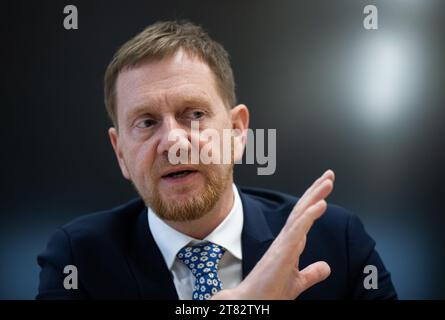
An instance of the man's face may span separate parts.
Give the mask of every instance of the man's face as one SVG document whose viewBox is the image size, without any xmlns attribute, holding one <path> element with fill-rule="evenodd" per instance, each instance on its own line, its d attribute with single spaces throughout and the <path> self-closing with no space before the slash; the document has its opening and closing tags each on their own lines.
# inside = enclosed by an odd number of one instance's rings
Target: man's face
<svg viewBox="0 0 445 320">
<path fill-rule="evenodd" d="M 184 164 L 172 165 L 168 159 L 168 150 L 176 141 L 169 141 L 168 136 L 172 130 L 181 129 L 188 133 L 182 139 L 181 144 L 190 150 L 192 138 L 191 121 L 199 121 L 199 131 L 209 128 L 215 129 L 223 137 L 223 130 L 240 126 L 242 131 L 249 121 L 246 107 L 241 105 L 231 110 L 227 109 L 217 88 L 212 71 L 204 62 L 187 54 L 181 50 L 170 57 L 157 61 L 151 61 L 131 69 L 125 69 L 119 74 L 116 84 L 116 110 L 118 125 L 118 130 L 111 128 L 109 132 L 123 175 L 132 182 L 143 199 L 161 218 L 174 221 L 186 221 L 200 218 L 213 208 L 224 191 L 231 187 L 232 180 L 233 164 Z M 244 138 L 235 143 L 241 143 L 243 150 L 245 142 Z M 243 153 L 234 155 L 235 159 L 241 157 Z M 198 145 L 202 147 L 205 142 L 200 140 Z"/>
</svg>

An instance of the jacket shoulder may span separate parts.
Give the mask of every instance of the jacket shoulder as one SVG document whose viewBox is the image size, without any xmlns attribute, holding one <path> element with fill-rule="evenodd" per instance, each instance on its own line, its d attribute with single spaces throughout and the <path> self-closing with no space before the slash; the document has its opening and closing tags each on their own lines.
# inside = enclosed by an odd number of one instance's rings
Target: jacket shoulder
<svg viewBox="0 0 445 320">
<path fill-rule="evenodd" d="M 38 263 L 41 267 L 38 299 L 80 299 L 89 298 L 93 292 L 92 288 L 98 288 L 107 287 L 100 281 L 116 278 L 113 270 L 126 270 L 126 263 L 123 257 L 134 228 L 141 213 L 145 206 L 141 199 L 135 199 L 120 206 L 107 210 L 82 216 L 57 229 L 51 236 L 45 249 L 37 258 Z M 65 276 L 64 270 L 67 265 L 73 265 L 83 271 L 79 273 L 79 290 L 66 290 L 63 285 Z M 113 262 L 114 269 L 109 267 L 109 261 Z"/>
<path fill-rule="evenodd" d="M 270 222 L 273 229 L 273 225 L 278 225 L 279 231 L 285 223 L 287 218 L 300 198 L 283 192 L 261 188 L 241 187 L 240 189 L 243 196 L 248 198 L 256 203 L 261 209 L 267 220 Z M 329 202 L 326 211 L 322 217 L 316 221 L 314 228 L 317 229 L 321 228 L 325 231 L 330 230 L 337 232 L 341 230 L 345 232 L 350 219 L 356 215 L 338 205 L 330 203 Z"/>
<path fill-rule="evenodd" d="M 83 215 L 62 226 L 61 229 L 65 231 L 69 235 L 74 238 L 85 237 L 102 237 L 116 232 L 125 229 L 125 227 L 135 221 L 145 206 L 144 202 L 139 198 L 135 198 L 126 203 L 110 209 Z"/>
</svg>

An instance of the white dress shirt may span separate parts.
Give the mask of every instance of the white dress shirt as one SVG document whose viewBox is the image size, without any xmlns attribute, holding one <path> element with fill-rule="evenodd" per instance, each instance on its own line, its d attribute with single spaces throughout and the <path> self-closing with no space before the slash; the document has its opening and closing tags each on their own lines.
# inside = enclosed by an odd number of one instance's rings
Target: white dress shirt
<svg viewBox="0 0 445 320">
<path fill-rule="evenodd" d="M 184 234 L 172 228 L 161 219 L 148 207 L 148 215 L 149 227 L 155 241 L 158 246 L 169 269 L 172 275 L 178 296 L 180 300 L 191 300 L 195 278 L 188 267 L 179 260 L 176 255 L 180 249 L 189 244 L 193 245 L 208 241 L 219 245 L 225 248 L 226 250 L 218 266 L 218 276 L 222 283 L 222 289 L 228 289 L 236 286 L 242 281 L 242 262 L 241 235 L 243 224 L 243 209 L 240 197 L 236 187 L 233 183 L 234 202 L 232 209 L 225 219 L 206 237 L 202 240 L 195 239 Z"/>
</svg>

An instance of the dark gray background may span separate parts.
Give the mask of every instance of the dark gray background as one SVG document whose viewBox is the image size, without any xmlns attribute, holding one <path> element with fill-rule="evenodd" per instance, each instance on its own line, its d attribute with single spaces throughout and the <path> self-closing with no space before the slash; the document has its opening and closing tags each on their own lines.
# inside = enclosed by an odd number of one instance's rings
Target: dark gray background
<svg viewBox="0 0 445 320">
<path fill-rule="evenodd" d="M 121 176 L 107 136 L 108 120 L 103 106 L 102 83 L 104 70 L 115 50 L 130 37 L 157 20 L 186 18 L 201 25 L 231 53 L 239 100 L 251 109 L 251 128 L 277 128 L 277 172 L 271 176 L 257 176 L 254 165 L 236 166 L 237 184 L 266 187 L 300 195 L 313 180 L 328 167 L 334 169 L 337 175 L 336 187 L 330 201 L 352 210 L 361 217 L 391 272 L 401 299 L 417 299 L 445 298 L 443 267 L 445 262 L 443 200 L 445 179 L 444 168 L 444 55 L 445 5 L 443 1 L 422 0 L 362 1 L 353 0 L 335 1 L 95 1 L 17 1 L 2 4 L 1 86 L 0 299 L 30 299 L 36 295 L 39 268 L 35 256 L 44 249 L 49 236 L 55 228 L 83 214 L 115 206 L 135 196 L 133 189 Z M 376 4 L 379 10 L 379 31 L 367 31 L 362 27 L 363 9 L 366 4 Z M 68 31 L 63 28 L 63 7 L 69 4 L 75 4 L 79 11 L 79 30 Z"/>
</svg>

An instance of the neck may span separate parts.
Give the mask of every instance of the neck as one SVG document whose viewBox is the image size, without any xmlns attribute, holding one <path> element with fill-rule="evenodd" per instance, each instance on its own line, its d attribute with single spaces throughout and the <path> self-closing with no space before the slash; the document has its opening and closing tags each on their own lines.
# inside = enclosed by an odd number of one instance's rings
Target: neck
<svg viewBox="0 0 445 320">
<path fill-rule="evenodd" d="M 192 221 L 179 222 L 177 221 L 169 221 L 163 220 L 171 227 L 180 232 L 196 239 L 202 240 L 212 232 L 229 214 L 234 204 L 234 195 L 232 186 L 232 182 L 228 183 L 226 188 L 212 210 L 200 218 Z"/>
</svg>

